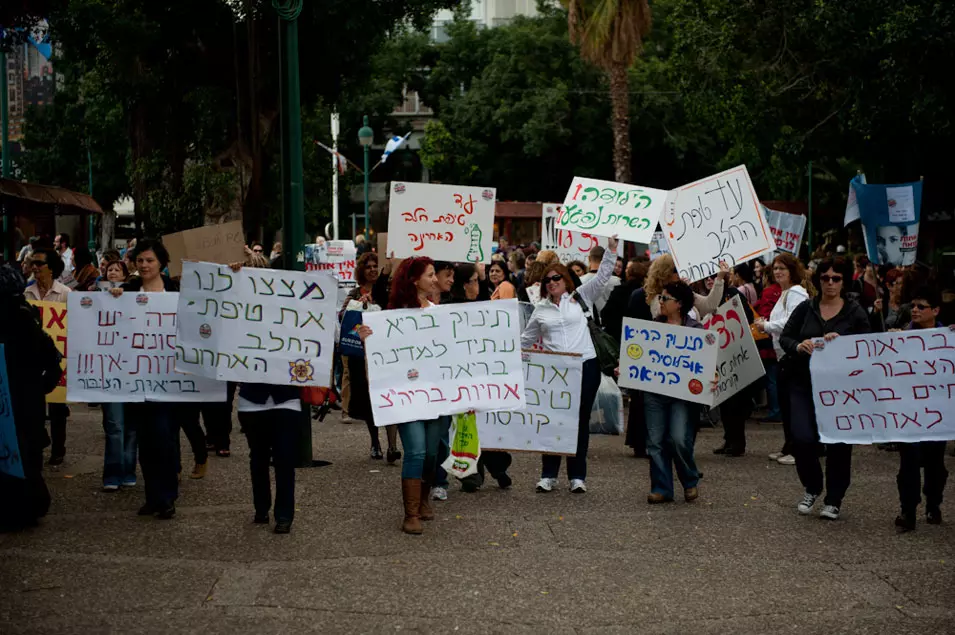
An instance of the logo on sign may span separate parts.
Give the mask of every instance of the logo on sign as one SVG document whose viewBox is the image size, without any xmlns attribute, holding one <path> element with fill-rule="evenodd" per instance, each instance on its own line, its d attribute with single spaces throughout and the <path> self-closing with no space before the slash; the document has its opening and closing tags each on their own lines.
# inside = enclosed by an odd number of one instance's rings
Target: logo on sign
<svg viewBox="0 0 955 635">
<path fill-rule="evenodd" d="M 301 359 L 290 362 L 289 361 L 290 371 L 290 378 L 293 382 L 304 383 L 313 380 L 314 371 L 309 360 Z"/>
<path fill-rule="evenodd" d="M 85 296 L 81 298 L 80 302 L 80 306 L 83 308 L 90 308 L 93 304 L 92 300 L 89 296 Z"/>
<path fill-rule="evenodd" d="M 416 380 L 419 376 L 419 372 L 415 369 L 410 369 L 407 374 L 408 381 L 409 380 Z"/>
<path fill-rule="evenodd" d="M 896 207 L 897 203 L 895 199 L 888 199 L 888 206 L 889 208 L 893 208 Z"/>
<path fill-rule="evenodd" d="M 405 193 L 406 189 L 405 185 L 401 183 L 396 183 L 393 190 L 395 194 L 401 194 Z"/>
<path fill-rule="evenodd" d="M 702 383 L 698 379 L 694 379 L 689 382 L 688 387 L 691 393 L 695 395 L 698 395 L 702 393 L 703 387 Z"/>
<path fill-rule="evenodd" d="M 493 200 L 494 196 L 494 195 L 493 191 L 487 189 L 482 192 L 482 196 L 483 200 L 488 201 L 489 201 Z"/>
<path fill-rule="evenodd" d="M 715 336 L 711 333 L 710 333 L 705 336 L 705 340 L 707 344 L 712 345 L 714 344 L 716 340 Z M 699 393 L 694 393 L 697 394 Z"/>
<path fill-rule="evenodd" d="M 210 337 L 212 333 L 211 325 L 207 324 L 202 324 L 199 328 L 199 333 L 200 337 L 206 339 Z"/>
<path fill-rule="evenodd" d="M 142 293 L 137 295 L 135 300 L 138 305 L 143 306 L 148 305 L 148 296 L 144 293 Z"/>
</svg>

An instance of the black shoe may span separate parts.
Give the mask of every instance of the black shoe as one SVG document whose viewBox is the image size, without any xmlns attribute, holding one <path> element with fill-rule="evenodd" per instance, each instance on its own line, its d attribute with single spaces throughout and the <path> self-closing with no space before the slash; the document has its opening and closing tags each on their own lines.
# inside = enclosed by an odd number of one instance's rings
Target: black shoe
<svg viewBox="0 0 955 635">
<path fill-rule="evenodd" d="M 157 512 L 157 518 L 161 520 L 165 520 L 174 519 L 176 512 L 175 504 L 171 504 L 166 508 L 162 510 Z"/>
<path fill-rule="evenodd" d="M 725 443 L 724 445 L 713 450 L 713 453 L 717 455 L 722 455 L 727 453 L 727 447 Z"/>
<path fill-rule="evenodd" d="M 916 519 L 914 513 L 901 513 L 895 520 L 895 525 L 899 533 L 914 531 L 916 528 Z"/>
<path fill-rule="evenodd" d="M 269 513 L 264 514 L 256 514 L 253 519 L 254 524 L 269 524 Z"/>
<path fill-rule="evenodd" d="M 277 521 L 274 530 L 274 534 L 290 534 L 291 522 Z"/>
<path fill-rule="evenodd" d="M 497 481 L 500 488 L 505 489 L 509 488 L 512 484 L 512 479 L 507 473 L 503 473 L 495 477 Z"/>
<path fill-rule="evenodd" d="M 380 447 L 376 446 L 372 446 L 370 455 L 372 459 L 376 460 L 380 460 L 384 458 Z"/>
<path fill-rule="evenodd" d="M 633 452 L 632 454 L 633 458 L 645 459 L 649 458 L 647 453 L 645 449 L 632 448 Z"/>
<path fill-rule="evenodd" d="M 157 513 L 157 509 L 149 503 L 146 503 L 138 510 L 137 515 L 142 516 L 149 516 L 153 515 Z"/>
<path fill-rule="evenodd" d="M 461 479 L 461 490 L 466 493 L 475 493 L 480 488 L 481 482 L 479 477 L 476 473 L 465 478 Z"/>
<path fill-rule="evenodd" d="M 387 451 L 387 462 L 392 465 L 401 459 L 402 453 L 396 449 L 390 448 Z"/>
<path fill-rule="evenodd" d="M 942 523 L 942 515 L 940 510 L 937 506 L 932 508 L 928 508 L 926 514 L 926 522 L 929 524 L 938 525 Z"/>
<path fill-rule="evenodd" d="M 57 466 L 61 465 L 64 461 L 65 456 L 61 455 L 62 456 L 51 456 L 46 465 L 53 466 Z"/>
<path fill-rule="evenodd" d="M 738 457 L 745 455 L 745 446 L 726 446 L 723 453 L 727 456 Z"/>
</svg>

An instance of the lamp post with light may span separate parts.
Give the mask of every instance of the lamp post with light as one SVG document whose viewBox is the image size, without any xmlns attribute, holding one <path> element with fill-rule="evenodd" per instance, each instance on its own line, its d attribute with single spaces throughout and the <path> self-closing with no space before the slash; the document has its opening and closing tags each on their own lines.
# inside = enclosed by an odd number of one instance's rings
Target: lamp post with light
<svg viewBox="0 0 955 635">
<path fill-rule="evenodd" d="M 359 142 L 363 148 L 364 162 L 364 235 L 367 242 L 370 238 L 369 229 L 369 200 L 370 178 L 370 161 L 369 156 L 370 148 L 373 142 L 374 134 L 372 129 L 369 125 L 369 119 L 367 115 L 363 117 L 363 125 L 358 132 Z"/>
</svg>

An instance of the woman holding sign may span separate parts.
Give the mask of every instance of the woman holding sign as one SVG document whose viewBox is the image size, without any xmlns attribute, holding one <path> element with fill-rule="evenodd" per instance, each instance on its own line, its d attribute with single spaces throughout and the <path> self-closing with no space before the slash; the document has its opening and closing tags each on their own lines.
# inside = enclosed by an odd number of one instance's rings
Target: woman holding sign
<svg viewBox="0 0 955 635">
<path fill-rule="evenodd" d="M 780 336 L 780 344 L 786 353 L 787 365 L 786 374 L 792 432 L 792 451 L 800 480 L 806 491 L 796 508 L 800 514 L 809 515 L 825 485 L 827 491 L 824 508 L 820 513 L 821 518 L 833 520 L 839 519 L 841 503 L 850 483 L 852 445 L 845 444 L 829 444 L 826 455 L 826 474 L 824 479 L 818 456 L 819 435 L 815 415 L 809 363 L 813 352 L 839 336 L 863 334 L 871 331 L 867 313 L 858 303 L 846 297 L 852 274 L 852 264 L 842 258 L 824 259 L 818 266 L 813 283 L 821 290 L 821 295 L 796 307 Z"/>
<path fill-rule="evenodd" d="M 577 289 L 568 268 L 558 263 L 548 264 L 541 281 L 542 287 L 541 300 L 535 307 L 522 335 L 522 348 L 529 349 L 542 337 L 545 350 L 549 352 L 580 354 L 583 362 L 577 450 L 575 457 L 566 458 L 571 493 L 586 493 L 586 479 L 590 416 L 600 381 L 600 367 L 589 329 L 587 313 L 601 295 L 611 278 L 616 261 L 618 241 L 615 235 L 609 242 L 595 276 Z M 543 455 L 541 479 L 537 485 L 537 492 L 551 492 L 556 485 L 561 461 L 558 455 Z"/>
<path fill-rule="evenodd" d="M 397 426 L 405 454 L 402 467 L 402 492 L 404 511 L 403 532 L 411 534 L 423 534 L 422 520 L 434 520 L 434 512 L 429 499 L 430 486 L 434 479 L 437 465 L 438 446 L 442 433 L 446 431 L 439 419 L 408 421 Z M 426 257 L 405 259 L 399 266 L 393 279 L 388 309 L 422 309 L 434 306 L 429 299 L 436 289 L 436 275 L 433 261 Z M 363 324 L 357 328 L 361 341 L 365 340 L 374 333 L 369 326 Z"/>
</svg>

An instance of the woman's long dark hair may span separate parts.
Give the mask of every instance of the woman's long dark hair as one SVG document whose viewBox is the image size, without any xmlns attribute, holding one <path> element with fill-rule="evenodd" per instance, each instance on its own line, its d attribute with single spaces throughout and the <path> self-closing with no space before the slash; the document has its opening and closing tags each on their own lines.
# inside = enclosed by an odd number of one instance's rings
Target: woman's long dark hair
<svg viewBox="0 0 955 635">
<path fill-rule="evenodd" d="M 450 292 L 453 299 L 457 301 L 468 301 L 466 290 L 466 286 L 477 271 L 475 265 L 468 263 L 458 264 L 455 269 L 453 285 Z"/>
<path fill-rule="evenodd" d="M 417 288 L 415 284 L 422 276 L 429 266 L 433 266 L 433 259 L 427 257 L 411 258 L 402 261 L 394 275 L 387 309 L 421 308 Z"/>
</svg>

